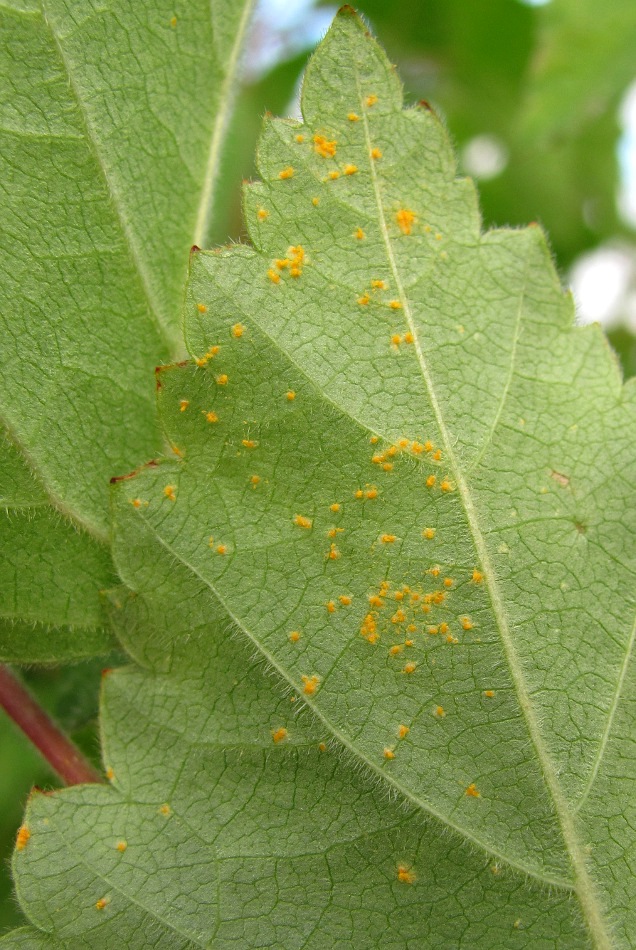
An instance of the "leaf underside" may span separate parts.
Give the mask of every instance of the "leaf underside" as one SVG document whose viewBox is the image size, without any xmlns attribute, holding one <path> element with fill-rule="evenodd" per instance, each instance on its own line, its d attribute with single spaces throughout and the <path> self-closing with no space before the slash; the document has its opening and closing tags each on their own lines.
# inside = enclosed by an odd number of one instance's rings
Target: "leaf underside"
<svg viewBox="0 0 636 950">
<path fill-rule="evenodd" d="M 23 504 L 21 517 L 10 502 L 9 534 L 0 551 L 2 578 L 27 565 L 32 578 L 53 576 L 73 604 L 62 618 L 58 596 L 51 595 L 50 610 L 41 596 L 35 619 L 16 590 L 10 623 L 1 634 L 0 657 L 28 661 L 50 658 L 61 660 L 102 651 L 110 637 L 95 629 L 99 590 L 112 584 L 113 567 L 108 554 L 108 480 L 114 472 L 133 467 L 162 449 L 149 375 L 156 362 L 181 353 L 180 313 L 190 245 L 204 242 L 214 183 L 250 2 L 194 0 L 177 17 L 173 3 L 107 1 L 98 7 L 86 0 L 5 3 L 0 11 L 3 42 L 0 57 L 0 214 L 4 225 L 0 256 L 3 348 L 0 360 L 0 422 L 39 487 L 37 508 Z M 84 550 L 90 580 L 75 570 Z M 2 456 L 2 493 L 6 495 L 4 469 L 13 464 Z M 57 547 L 61 555 L 51 567 L 49 554 Z M 80 536 L 68 521 L 92 537 Z"/>
<path fill-rule="evenodd" d="M 263 181 L 245 189 L 246 220 L 254 245 L 194 255 L 185 307 L 187 341 L 194 363 L 166 368 L 157 375 L 161 420 L 177 458 L 148 467 L 115 486 L 114 555 L 120 575 L 138 597 L 114 602 L 122 640 L 149 673 L 121 672 L 108 682 L 104 712 L 105 748 L 124 796 L 149 806 L 130 819 L 142 843 L 138 879 L 103 841 L 117 834 L 106 790 L 75 790 L 31 803 L 32 841 L 16 858 L 18 888 L 34 924 L 66 941 L 109 933 L 140 947 L 137 889 L 157 879 L 156 927 L 168 906 L 184 939 L 200 945 L 365 946 L 633 947 L 634 920 L 633 677 L 634 385 L 623 386 L 598 329 L 573 330 L 571 300 L 561 292 L 541 230 L 480 232 L 474 188 L 455 174 L 453 158 L 441 122 L 426 109 L 403 110 L 399 83 L 381 51 L 345 9 L 307 68 L 301 122 L 266 121 L 257 158 Z M 228 835 L 266 862 L 220 878 L 210 919 L 203 901 L 191 919 L 187 897 L 216 890 L 204 857 L 235 793 L 216 792 L 223 762 L 230 782 L 267 787 Z M 259 694 L 266 689 L 228 638 L 228 627 L 247 637 L 317 719 L 289 726 L 290 700 L 246 699 L 243 676 Z M 81 896 L 54 932 L 50 870 L 36 873 L 41 833 L 43 869 L 55 860 Z M 365 789 L 384 804 L 378 839 L 368 813 L 342 803 L 362 767 Z M 334 858 L 327 870 L 307 870 L 307 848 L 294 838 L 294 820 Z M 166 840 L 166 872 L 146 877 L 157 834 Z M 115 896 L 96 919 L 99 884 L 112 882 L 125 905 L 117 916 Z M 327 817 L 336 802 L 340 819 L 365 829 L 364 848 Z M 463 898 L 462 916 L 430 897 L 439 879 L 445 897 Z M 404 826 L 388 815 L 387 791 L 405 799 Z M 286 794 L 312 804 L 296 813 L 278 789 L 282 767 Z M 261 877 L 268 883 L 254 898 L 254 917 L 244 891 Z M 228 724 L 204 755 L 197 738 Z M 319 778 L 337 750 L 345 750 L 330 778 Z M 262 845 L 261 831 L 280 822 L 275 841 Z M 291 841 L 280 891 L 277 859 Z M 224 930 L 238 905 L 241 931 Z M 90 853 L 91 885 L 78 858 Z M 172 824 L 157 819 L 164 798 Z M 329 880 L 324 897 L 307 889 Z M 252 728 L 264 739 L 257 756 Z M 277 728 L 290 735 L 273 743 Z"/>
</svg>

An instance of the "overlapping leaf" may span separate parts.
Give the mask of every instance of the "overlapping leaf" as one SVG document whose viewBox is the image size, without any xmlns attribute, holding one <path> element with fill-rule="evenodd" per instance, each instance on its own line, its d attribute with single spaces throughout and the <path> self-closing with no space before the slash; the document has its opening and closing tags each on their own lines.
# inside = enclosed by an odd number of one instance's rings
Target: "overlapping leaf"
<svg viewBox="0 0 636 950">
<path fill-rule="evenodd" d="M 152 573 L 152 538 L 213 591 L 221 614 L 226 611 L 319 715 L 330 732 L 390 787 L 497 859 L 557 888 L 574 889 L 594 945 L 611 946 L 611 932 L 632 933 L 627 856 L 632 843 L 624 787 L 634 776 L 623 720 L 633 679 L 633 463 L 634 387 L 624 387 L 599 330 L 572 330 L 572 301 L 561 292 L 540 229 L 480 234 L 474 189 L 455 177 L 453 158 L 438 119 L 425 109 L 403 111 L 398 80 L 373 42 L 346 11 L 309 66 L 303 99 L 304 123 L 267 122 L 258 153 L 263 182 L 246 190 L 246 218 L 256 246 L 194 256 L 186 309 L 188 344 L 198 363 L 160 373 L 163 424 L 182 461 L 157 466 L 121 483 L 116 545 Z M 134 652 L 159 669 L 174 663 L 175 643 L 145 639 Z M 191 639 L 184 649 L 205 652 L 205 640 Z M 398 723 L 410 729 L 404 742 L 394 742 Z"/>
<path fill-rule="evenodd" d="M 107 541 L 108 502 L 107 481 L 113 472 L 136 464 L 161 448 L 147 372 L 156 362 L 181 350 L 179 320 L 189 245 L 206 240 L 212 194 L 237 65 L 252 2 L 210 4 L 201 0 L 183 5 L 114 1 L 99 5 L 53 0 L 41 4 L 29 1 L 4 4 L 0 16 L 3 38 L 0 68 L 2 245 L 0 251 L 3 344 L 0 365 L 0 418 L 29 471 L 37 477 L 39 501 L 23 510 L 30 528 L 21 532 L 14 515 L 2 553 L 5 575 L 17 569 L 45 579 L 38 610 L 23 609 L 19 586 L 9 585 L 16 635 L 4 656 L 35 660 L 50 652 L 59 659 L 97 650 L 95 635 L 82 635 L 96 623 L 98 589 L 109 585 L 113 569 L 105 551 L 95 552 L 96 545 Z M 71 603 L 62 617 L 55 595 L 48 611 L 44 590 L 51 574 Z M 80 548 L 86 553 L 87 570 L 94 581 L 91 597 L 82 574 L 73 588 Z M 91 543 L 60 522 L 59 513 L 93 535 Z M 51 568 L 50 551 L 59 546 L 58 562 Z M 41 636 L 29 626 L 34 619 L 43 624 Z M 49 629 L 61 624 L 54 644 Z"/>
<path fill-rule="evenodd" d="M 123 669 L 107 676 L 102 704 L 104 755 L 113 786 L 75 788 L 51 795 L 33 794 L 24 822 L 31 836 L 13 858 L 18 894 L 32 925 L 1 940 L 0 947 L 101 948 L 260 947 L 453 948 L 536 947 L 583 947 L 582 922 L 568 891 L 550 891 L 495 862 L 373 786 L 352 761 L 344 759 L 324 728 L 296 712 L 302 701 L 297 693 L 285 696 L 238 643 L 206 619 L 217 609 L 208 587 L 179 565 L 155 541 L 150 548 L 156 567 L 149 584 L 144 565 L 126 562 L 127 573 L 138 582 L 136 594 L 114 593 L 112 599 L 122 639 L 173 642 L 177 651 L 170 676 Z M 182 644 L 205 641 L 205 657 Z"/>
</svg>

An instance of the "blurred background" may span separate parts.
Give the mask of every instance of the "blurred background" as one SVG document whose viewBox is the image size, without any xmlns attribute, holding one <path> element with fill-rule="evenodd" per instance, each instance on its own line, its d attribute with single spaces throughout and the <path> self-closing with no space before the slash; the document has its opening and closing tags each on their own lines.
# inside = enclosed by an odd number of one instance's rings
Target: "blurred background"
<svg viewBox="0 0 636 950">
<path fill-rule="evenodd" d="M 446 121 L 459 156 L 461 171 L 477 180 L 485 227 L 540 222 L 548 233 L 563 283 L 573 288 L 579 323 L 601 321 L 628 377 L 636 374 L 636 0 L 523 0 L 359 0 L 358 7 L 400 71 L 408 101 L 427 99 Z M 297 115 L 300 84 L 308 55 L 326 30 L 338 6 L 322 0 L 259 0 L 245 59 L 221 180 L 213 244 L 246 239 L 241 219 L 240 180 L 255 176 L 253 157 L 263 114 Z M 52 787 L 57 782 L 0 710 L 0 934 L 23 921 L 11 891 L 8 863 L 25 801 L 31 786 Z M 115 656 L 65 668 L 24 671 L 26 682 L 90 757 L 100 762 L 96 720 L 101 667 L 120 664 L 122 657 Z"/>
</svg>

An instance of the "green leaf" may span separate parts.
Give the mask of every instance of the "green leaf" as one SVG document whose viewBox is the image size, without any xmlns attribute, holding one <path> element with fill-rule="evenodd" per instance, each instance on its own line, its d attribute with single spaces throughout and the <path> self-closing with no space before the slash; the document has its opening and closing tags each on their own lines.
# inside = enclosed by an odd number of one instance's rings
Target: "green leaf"
<svg viewBox="0 0 636 950">
<path fill-rule="evenodd" d="M 622 388 L 616 364 L 599 328 L 572 329 L 573 301 L 560 287 L 540 228 L 481 233 L 472 183 L 454 177 L 453 157 L 441 124 L 427 109 L 402 110 L 400 83 L 379 49 L 346 10 L 309 65 L 303 97 L 304 124 L 267 121 L 258 153 L 263 182 L 245 191 L 246 220 L 255 245 L 195 255 L 186 304 L 187 337 L 199 365 L 179 366 L 158 375 L 166 437 L 182 456 L 119 482 L 114 545 L 119 570 L 127 583 L 130 562 L 149 579 L 156 569 L 153 538 L 218 598 L 210 620 L 228 613 L 355 758 L 411 804 L 498 861 L 562 892 L 574 890 L 594 946 L 610 947 L 612 931 L 627 935 L 636 929 L 627 854 L 634 844 L 625 792 L 635 769 L 627 741 L 634 633 L 634 385 Z M 193 632 L 186 643 L 141 635 L 132 653 L 157 669 L 177 669 L 179 655 L 205 656 L 206 640 Z M 410 727 L 409 740 L 393 748 L 398 721 Z"/>
<path fill-rule="evenodd" d="M 526 121 L 528 130 L 539 137 L 571 134 L 587 121 L 616 106 L 618 98 L 634 77 L 634 47 L 636 43 L 636 9 L 631 0 L 607 0 L 601 12 L 593 0 L 556 0 L 540 12 L 540 29 L 533 73 L 533 81 L 527 107 Z"/>
<path fill-rule="evenodd" d="M 106 652 L 112 647 L 112 636 L 104 627 L 99 591 L 113 582 L 115 572 L 107 549 L 68 521 L 49 504 L 45 494 L 18 453 L 8 442 L 0 438 L 0 589 L 0 654 L 4 659 L 22 662 L 55 662 L 58 658 L 73 659 Z"/>
<path fill-rule="evenodd" d="M 72 788 L 53 795 L 33 794 L 24 820 L 31 838 L 13 857 L 18 894 L 34 930 L 9 935 L 0 946 L 127 948 L 233 947 L 330 948 L 464 947 L 468 948 L 523 947 L 584 946 L 579 916 L 568 892 L 547 888 L 497 863 L 421 813 L 387 797 L 331 740 L 322 725 L 298 713 L 299 695 L 283 696 L 241 645 L 206 620 L 216 609 L 210 590 L 154 543 L 155 575 L 149 586 L 138 573 L 139 592 L 113 600 L 123 634 L 183 642 L 190 636 L 206 639 L 206 660 L 194 654 L 169 676 L 125 668 L 107 676 L 101 705 L 105 764 L 110 768 L 112 787 Z"/>
<path fill-rule="evenodd" d="M 206 240 L 216 178 L 242 43 L 253 2 L 140 2 L 133 5 L 111 0 L 98 8 L 87 0 L 47 0 L 42 5 L 29 1 L 4 4 L 0 16 L 4 40 L 0 57 L 1 213 L 4 228 L 0 254 L 3 349 L 0 364 L 0 419 L 48 501 L 23 533 L 12 523 L 21 540 L 11 566 L 50 576 L 70 601 L 66 617 L 54 599 L 48 611 L 44 595 L 29 611 L 16 598 L 14 644 L 4 655 L 31 660 L 39 652 L 72 656 L 96 650 L 95 640 L 71 632 L 70 628 L 94 629 L 97 601 L 88 591 L 112 583 L 112 570 L 106 553 L 95 546 L 107 543 L 108 480 L 114 471 L 128 470 L 161 449 L 148 373 L 151 367 L 182 348 L 179 316 L 190 245 Z M 49 567 L 50 552 L 61 545 L 69 548 L 70 562 Z M 94 538 L 91 543 L 59 521 L 58 512 Z M 87 562 L 73 588 L 76 567 L 84 550 Z M 29 632 L 33 620 L 43 624 L 41 637 Z M 49 628 L 60 626 L 54 647 Z"/>
</svg>

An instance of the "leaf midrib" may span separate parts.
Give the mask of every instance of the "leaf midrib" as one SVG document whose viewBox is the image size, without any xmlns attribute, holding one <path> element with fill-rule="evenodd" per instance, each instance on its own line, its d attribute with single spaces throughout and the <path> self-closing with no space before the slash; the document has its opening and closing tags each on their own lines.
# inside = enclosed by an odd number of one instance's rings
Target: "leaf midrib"
<svg viewBox="0 0 636 950">
<path fill-rule="evenodd" d="M 548 791 L 550 795 L 573 870 L 575 881 L 574 886 L 589 933 L 599 950 L 611 950 L 612 944 L 594 883 L 586 866 L 583 846 L 559 783 L 556 771 L 540 730 L 519 658 L 515 649 L 505 610 L 503 599 L 470 490 L 458 463 L 419 337 L 391 243 L 374 162 L 369 158 L 370 174 L 377 206 L 379 222 L 388 262 L 409 329 L 413 336 L 415 352 L 442 440 L 443 448 L 465 511 L 466 519 L 485 575 L 484 584 L 488 592 L 506 660 L 522 714 Z M 356 83 L 368 156 L 372 149 L 368 120 L 356 65 Z M 499 417 L 503 408 L 502 402 L 497 413 Z"/>
</svg>

